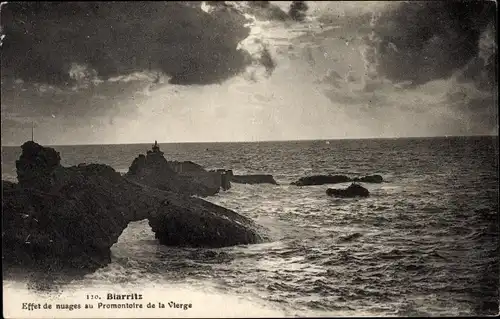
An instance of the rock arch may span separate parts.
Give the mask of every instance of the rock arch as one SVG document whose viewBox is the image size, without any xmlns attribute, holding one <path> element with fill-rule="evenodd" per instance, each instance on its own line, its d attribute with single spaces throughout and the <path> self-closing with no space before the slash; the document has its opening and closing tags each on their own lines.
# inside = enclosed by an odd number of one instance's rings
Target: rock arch
<svg viewBox="0 0 500 319">
<path fill-rule="evenodd" d="M 161 190 L 127 179 L 107 165 L 95 164 L 61 167 L 59 152 L 30 141 L 22 144 L 22 154 L 16 163 L 18 183 L 2 181 L 3 199 L 2 203 L 3 227 L 2 238 L 4 245 L 2 256 L 4 265 L 36 266 L 47 268 L 69 267 L 94 269 L 107 265 L 111 260 L 111 246 L 115 243 L 129 222 L 147 219 L 160 244 L 195 247 L 219 247 L 263 242 L 266 238 L 258 232 L 260 227 L 251 220 L 230 210 L 189 195 Z"/>
</svg>

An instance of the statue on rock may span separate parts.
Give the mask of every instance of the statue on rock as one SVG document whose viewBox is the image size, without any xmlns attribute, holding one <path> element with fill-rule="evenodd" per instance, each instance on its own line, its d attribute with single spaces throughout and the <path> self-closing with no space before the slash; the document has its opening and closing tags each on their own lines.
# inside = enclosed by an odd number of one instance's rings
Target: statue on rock
<svg viewBox="0 0 500 319">
<path fill-rule="evenodd" d="M 148 154 L 157 154 L 163 156 L 164 154 L 160 149 L 158 144 L 156 140 L 155 139 L 155 143 L 152 147 L 152 151 L 148 151 Z"/>
</svg>

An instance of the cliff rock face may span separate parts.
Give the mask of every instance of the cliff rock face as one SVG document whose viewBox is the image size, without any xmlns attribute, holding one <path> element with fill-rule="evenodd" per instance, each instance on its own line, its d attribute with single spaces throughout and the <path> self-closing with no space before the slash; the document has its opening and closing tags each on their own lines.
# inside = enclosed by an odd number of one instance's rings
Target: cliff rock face
<svg viewBox="0 0 500 319">
<path fill-rule="evenodd" d="M 111 262 L 110 247 L 114 244 L 129 222 L 149 218 L 153 229 L 161 243 L 170 245 L 216 247 L 256 243 L 266 239 L 257 233 L 258 227 L 252 221 L 229 210 L 188 195 L 163 191 L 128 180 L 107 165 L 95 164 L 63 167 L 59 164 L 60 158 L 56 151 L 28 141 L 22 147 L 23 152 L 17 164 L 19 184 L 2 181 L 2 207 L 3 227 L 2 238 L 4 245 L 2 256 L 4 266 L 16 265 L 49 269 L 68 267 L 92 270 Z"/>
<path fill-rule="evenodd" d="M 60 154 L 51 148 L 45 148 L 32 141 L 28 141 L 21 146 L 22 150 L 22 153 L 20 157 L 16 162 L 16 167 L 19 184 L 22 186 L 34 187 L 40 189 L 47 189 L 52 186 L 53 178 L 52 173 L 56 167 L 60 167 Z"/>
<path fill-rule="evenodd" d="M 110 262 L 110 247 L 115 243 L 132 216 L 141 205 L 134 203 L 134 192 L 117 172 L 104 165 L 92 165 L 84 168 L 70 168 L 56 167 L 49 185 L 42 185 L 41 181 L 49 181 L 48 175 L 40 174 L 44 179 L 20 183 L 16 186 L 3 189 L 2 213 L 4 222 L 2 239 L 4 243 L 3 259 L 4 263 L 24 266 L 57 267 L 66 266 L 70 267 L 94 269 Z"/>
</svg>

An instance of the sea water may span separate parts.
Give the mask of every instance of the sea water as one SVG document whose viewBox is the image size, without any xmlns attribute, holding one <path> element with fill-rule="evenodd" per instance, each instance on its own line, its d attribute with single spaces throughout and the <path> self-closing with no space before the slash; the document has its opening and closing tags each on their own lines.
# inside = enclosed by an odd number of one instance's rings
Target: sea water
<svg viewBox="0 0 500 319">
<path fill-rule="evenodd" d="M 50 274 L 51 281 L 41 281 L 29 274 L 4 279 L 4 306 L 21 307 L 17 303 L 38 296 L 48 300 L 81 303 L 83 298 L 96 292 L 124 293 L 140 291 L 146 300 L 191 303 L 191 309 L 173 309 L 166 313 L 159 309 L 149 309 L 148 316 L 191 317 L 295 316 L 434 315 L 471 315 L 498 312 L 499 251 L 498 243 L 498 137 L 444 137 L 438 138 L 347 140 L 244 143 L 159 144 L 168 160 L 191 160 L 209 169 L 218 168 L 233 169 L 235 174 L 272 174 L 280 185 L 254 185 L 232 184 L 232 189 L 205 199 L 251 218 L 268 229 L 272 241 L 261 244 L 214 249 L 222 258 L 199 258 L 204 249 L 173 248 L 159 245 L 146 220 L 130 223 L 112 249 L 112 263 L 96 272 L 79 277 Z M 109 145 L 53 146 L 61 155 L 63 165 L 75 165 L 83 162 L 107 164 L 125 173 L 136 156 L 147 151 L 152 145 L 137 145 Z M 328 173 L 355 176 L 379 173 L 387 181 L 381 184 L 365 184 L 372 196 L 361 199 L 338 199 L 325 196 L 327 187 L 344 187 L 348 184 L 296 187 L 289 183 L 303 176 Z M 22 150 L 18 147 L 3 147 L 2 152 L 2 179 L 15 180 L 15 161 Z M 110 309 L 94 309 L 87 316 L 123 317 L 125 313 Z M 140 309 L 131 309 L 130 316 L 144 316 Z M 68 310 L 60 315 L 73 318 L 75 313 Z"/>
</svg>

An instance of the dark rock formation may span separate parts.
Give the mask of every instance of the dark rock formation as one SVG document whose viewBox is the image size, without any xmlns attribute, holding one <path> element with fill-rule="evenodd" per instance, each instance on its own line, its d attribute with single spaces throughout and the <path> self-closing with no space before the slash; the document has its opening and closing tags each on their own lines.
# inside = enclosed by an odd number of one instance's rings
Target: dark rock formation
<svg viewBox="0 0 500 319">
<path fill-rule="evenodd" d="M 379 175 L 370 175 L 363 177 L 358 178 L 358 177 L 353 178 L 343 175 L 315 175 L 313 176 L 303 177 L 296 181 L 291 183 L 291 185 L 302 186 L 318 185 L 329 184 L 333 184 L 351 182 L 378 183 L 383 183 L 383 178 Z"/>
<path fill-rule="evenodd" d="M 168 163 L 173 170 L 177 173 L 195 173 L 206 172 L 206 171 L 202 166 L 191 161 L 185 161 L 181 162 L 177 161 L 169 161 Z"/>
<path fill-rule="evenodd" d="M 235 183 L 248 184 L 257 184 L 266 183 L 270 184 L 277 185 L 277 183 L 274 179 L 272 175 L 256 174 L 252 175 L 234 175 L 231 177 L 231 181 Z"/>
<path fill-rule="evenodd" d="M 205 196 L 209 196 L 214 195 L 219 192 L 220 189 L 227 190 L 231 188 L 230 177 L 226 175 L 226 170 L 221 169 L 217 170 L 206 171 L 205 169 L 200 170 L 184 171 L 178 174 L 179 178 L 194 184 L 201 184 L 209 187 L 209 192 Z M 203 197 L 203 194 L 197 194 Z"/>
<path fill-rule="evenodd" d="M 142 154 L 135 158 L 125 176 L 126 178 L 139 183 L 159 189 L 178 193 L 202 196 L 212 196 L 219 192 L 221 184 L 221 179 L 220 175 L 199 172 L 192 174 L 187 173 L 182 175 L 174 171 L 169 162 L 159 153 L 149 152 L 146 156 Z"/>
<path fill-rule="evenodd" d="M 34 187 L 40 189 L 46 189 L 51 187 L 53 179 L 51 175 L 55 168 L 60 166 L 60 154 L 51 148 L 45 148 L 32 141 L 28 141 L 21 146 L 22 150 L 22 153 L 20 157 L 16 162 L 16 167 L 19 184 L 22 186 Z"/>
<path fill-rule="evenodd" d="M 234 212 L 197 198 L 152 188 L 126 179 L 109 166 L 96 164 L 62 167 L 56 151 L 28 141 L 22 146 L 23 152 L 17 164 L 19 184 L 2 181 L 2 207 L 3 227 L 2 238 L 4 245 L 2 257 L 4 267 L 16 265 L 27 267 L 37 267 L 47 270 L 64 267 L 69 267 L 92 270 L 110 263 L 110 247 L 114 244 L 129 222 L 149 218 L 153 228 L 161 242 L 165 244 L 204 247 L 217 247 L 261 242 L 264 238 L 257 234 L 257 226 L 250 220 Z"/>
<path fill-rule="evenodd" d="M 331 184 L 350 182 L 351 180 L 350 178 L 344 175 L 315 175 L 313 176 L 303 177 L 298 180 L 298 181 L 290 183 L 293 185 L 300 186 Z"/>
<path fill-rule="evenodd" d="M 210 171 L 206 171 L 202 166 L 190 161 L 179 162 L 177 161 L 167 161 L 160 150 L 158 145 L 155 140 L 152 150 L 147 152 L 147 155 L 140 154 L 132 163 L 125 177 L 133 181 L 149 186 L 163 190 L 184 194 L 203 196 L 212 196 L 218 193 L 220 189 L 227 190 L 231 187 L 230 182 L 225 170 Z"/>
<path fill-rule="evenodd" d="M 219 180 L 220 177 L 220 187 L 225 191 L 231 188 L 231 182 L 233 174 L 232 175 L 232 170 L 218 169 L 216 170 L 212 170 L 208 172 L 216 175 L 214 176 L 220 176 L 215 178 L 217 179 L 215 180 Z"/>
<path fill-rule="evenodd" d="M 326 190 L 326 194 L 330 196 L 337 197 L 345 197 L 343 198 L 352 197 L 368 197 L 369 195 L 369 191 L 365 188 L 358 184 L 354 183 L 352 183 L 348 188 L 344 189 L 332 189 L 330 188 Z"/>
<path fill-rule="evenodd" d="M 354 182 L 358 182 L 371 183 L 382 183 L 383 181 L 383 177 L 380 175 L 369 175 L 364 177 L 358 178 L 357 177 L 351 180 Z"/>
<path fill-rule="evenodd" d="M 189 207 L 183 206 L 184 210 L 180 210 L 176 207 L 180 207 L 185 199 L 179 198 L 180 199 L 173 198 L 168 201 L 164 207 L 165 211 L 158 215 L 152 215 L 149 219 L 149 224 L 155 233 L 155 236 L 161 244 L 171 246 L 208 247 L 221 247 L 260 242 L 263 239 L 254 230 L 257 226 L 250 220 L 232 211 L 197 198 L 192 198 Z"/>
<path fill-rule="evenodd" d="M 31 180 L 31 184 L 25 182 L 17 187 L 3 187 L 2 213 L 3 217 L 3 234 L 2 239 L 4 243 L 3 261 L 8 265 L 38 266 L 45 268 L 69 266 L 75 268 L 95 269 L 110 262 L 110 248 L 116 241 L 128 222 L 140 205 L 134 205 L 136 192 L 121 178 L 119 174 L 107 166 L 95 164 L 84 168 L 74 167 L 70 168 L 56 167 L 49 186 L 43 185 L 37 180 Z M 40 174 L 44 180 L 48 180 L 47 175 Z"/>
</svg>

